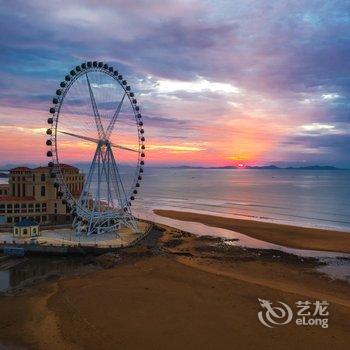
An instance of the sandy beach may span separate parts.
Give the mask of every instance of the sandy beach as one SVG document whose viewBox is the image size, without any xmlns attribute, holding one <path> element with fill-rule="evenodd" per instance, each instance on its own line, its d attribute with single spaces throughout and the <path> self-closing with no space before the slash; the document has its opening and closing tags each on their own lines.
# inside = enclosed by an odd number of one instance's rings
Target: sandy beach
<svg viewBox="0 0 350 350">
<path fill-rule="evenodd" d="M 350 233 L 331 230 L 295 226 L 259 221 L 230 218 L 187 212 L 167 210 L 154 210 L 155 214 L 173 219 L 185 221 L 196 222 L 202 223 L 209 226 L 218 227 L 238 232 L 257 239 L 291 248 L 350 253 Z"/>
<path fill-rule="evenodd" d="M 224 244 L 220 238 L 200 237 L 162 225 L 164 231 L 153 246 L 146 244 L 139 247 L 123 250 L 120 255 L 120 262 L 108 269 L 98 268 L 91 273 L 53 279 L 8 296 L 0 296 L 0 343 L 10 348 L 41 349 L 224 349 L 232 348 L 245 349 L 330 349 L 346 349 L 350 342 L 349 330 L 350 324 L 350 284 L 337 280 L 333 281 L 314 270 L 320 264 L 313 258 L 302 259 L 290 254 L 280 253 L 277 260 L 275 252 L 244 249 Z M 263 326 L 257 319 L 259 309 L 258 298 L 281 301 L 291 305 L 300 300 L 327 300 L 330 304 L 329 328 L 298 326 L 292 323 L 272 329 Z"/>
</svg>

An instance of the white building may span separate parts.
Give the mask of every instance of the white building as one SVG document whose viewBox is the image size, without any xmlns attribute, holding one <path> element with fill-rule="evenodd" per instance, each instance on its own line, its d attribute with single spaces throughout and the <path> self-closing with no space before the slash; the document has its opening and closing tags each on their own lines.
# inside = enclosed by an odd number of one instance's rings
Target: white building
<svg viewBox="0 0 350 350">
<path fill-rule="evenodd" d="M 35 237 L 40 235 L 39 230 L 39 224 L 35 221 L 31 219 L 22 219 L 22 220 L 14 225 L 13 230 L 13 236 L 16 238 L 26 238 Z"/>
</svg>

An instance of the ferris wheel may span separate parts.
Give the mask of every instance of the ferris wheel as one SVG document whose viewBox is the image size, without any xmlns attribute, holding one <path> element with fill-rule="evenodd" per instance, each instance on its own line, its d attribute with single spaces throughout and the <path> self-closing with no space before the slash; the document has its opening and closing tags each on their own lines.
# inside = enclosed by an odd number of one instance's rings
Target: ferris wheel
<svg viewBox="0 0 350 350">
<path fill-rule="evenodd" d="M 48 120 L 49 127 L 46 132 L 49 137 L 45 143 L 48 147 L 47 156 L 51 159 L 49 163 L 57 194 L 73 216 L 73 226 L 78 234 L 84 233 L 88 235 L 94 233 L 117 232 L 120 227 L 128 227 L 134 232 L 138 232 L 138 225 L 131 212 L 131 204 L 138 192 L 142 178 L 145 153 L 145 138 L 142 117 L 135 96 L 127 82 L 118 71 L 104 62 L 90 61 L 77 66 L 68 73 L 60 84 L 53 99 Z M 85 174 L 83 188 L 78 190 L 72 183 L 72 177 L 64 171 L 68 162 L 74 162 Z"/>
</svg>

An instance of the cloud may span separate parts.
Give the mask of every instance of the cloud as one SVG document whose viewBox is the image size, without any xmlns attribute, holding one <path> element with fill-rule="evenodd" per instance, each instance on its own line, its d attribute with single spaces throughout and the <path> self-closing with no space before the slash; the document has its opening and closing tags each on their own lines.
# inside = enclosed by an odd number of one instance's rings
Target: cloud
<svg viewBox="0 0 350 350">
<path fill-rule="evenodd" d="M 147 137 L 158 142 L 158 151 L 164 143 L 178 145 L 179 140 L 196 144 L 205 141 L 203 162 L 226 164 L 235 155 L 257 163 L 279 158 L 292 160 L 304 151 L 315 163 L 320 158 L 320 149 L 331 164 L 335 158 L 350 165 L 346 156 L 350 150 L 350 145 L 342 142 L 350 127 L 350 79 L 348 75 L 350 68 L 350 4 L 346 1 L 245 1 L 136 1 L 52 1 L 34 0 L 29 2 L 15 1 L 0 3 L 0 104 L 0 120 L 2 125 L 24 123 L 36 129 L 43 127 L 52 96 L 67 71 L 84 60 L 94 58 L 107 61 L 120 70 L 134 88 L 142 107 Z M 336 157 L 332 157 L 331 151 L 338 152 Z M 11 121 L 13 115 L 17 120 Z"/>
</svg>

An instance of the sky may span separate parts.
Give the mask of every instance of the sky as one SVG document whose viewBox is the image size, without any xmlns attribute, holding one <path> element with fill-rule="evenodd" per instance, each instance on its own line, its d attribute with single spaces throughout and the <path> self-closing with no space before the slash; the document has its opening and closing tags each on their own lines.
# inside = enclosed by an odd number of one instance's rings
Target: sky
<svg viewBox="0 0 350 350">
<path fill-rule="evenodd" d="M 160 1 L 63 1 L 10 1 L 0 0 L 0 165 L 30 163 L 46 163 L 46 122 L 52 98 L 60 81 L 76 65 L 88 60 L 101 60 L 109 63 L 122 72 L 134 90 L 144 117 L 148 165 L 195 165 L 218 166 L 244 164 L 310 165 L 314 164 L 350 167 L 350 1 L 274 1 L 232 0 L 200 1 L 196 0 Z"/>
</svg>

